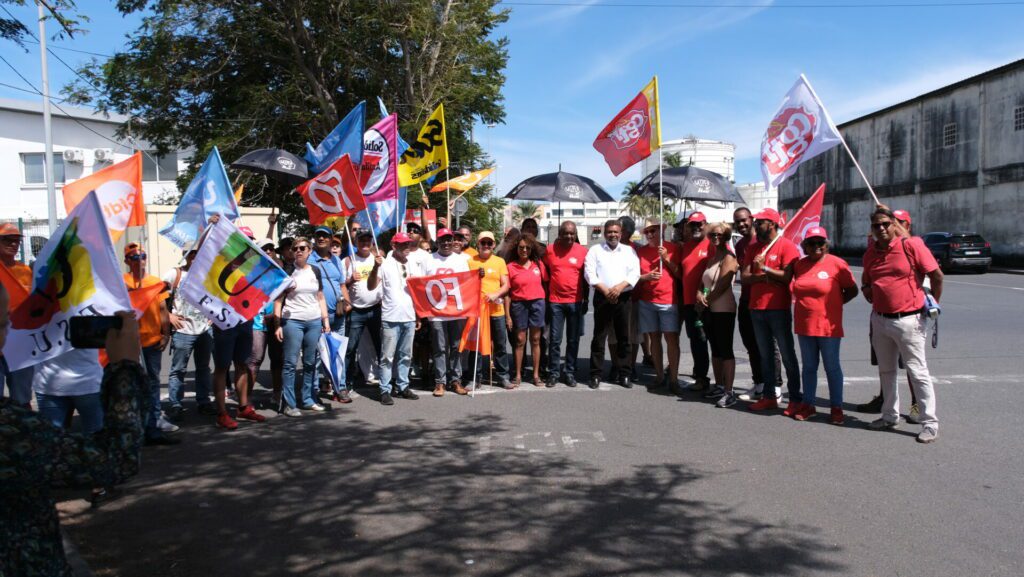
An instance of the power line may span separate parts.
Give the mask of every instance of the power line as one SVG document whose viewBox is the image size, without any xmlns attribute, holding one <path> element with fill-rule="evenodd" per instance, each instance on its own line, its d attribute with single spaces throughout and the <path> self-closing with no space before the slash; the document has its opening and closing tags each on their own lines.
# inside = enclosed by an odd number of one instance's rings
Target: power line
<svg viewBox="0 0 1024 577">
<path fill-rule="evenodd" d="M 701 2 L 676 2 L 661 4 L 648 3 L 602 2 L 594 3 L 566 0 L 500 0 L 500 4 L 511 6 L 556 7 L 631 8 L 687 9 L 714 8 L 748 9 L 752 8 L 775 9 L 882 9 L 905 8 L 986 7 L 1015 6 L 1024 6 L 1024 1 L 932 2 L 913 3 L 909 2 L 892 2 L 867 4 L 859 3 L 844 3 L 830 4 L 810 3 L 788 4 L 719 3 Z"/>
<path fill-rule="evenodd" d="M 88 84 L 92 89 L 98 92 L 102 92 L 101 87 L 93 83 L 93 81 L 87 78 L 76 69 L 69 64 L 49 47 L 47 47 L 47 52 L 55 58 L 73 73 Z M 39 39 L 33 32 L 23 25 L 25 32 L 34 40 L 36 44 L 39 44 Z M 0 8 L 12 19 L 16 19 L 14 15 L 4 6 L 0 4 Z"/>
</svg>

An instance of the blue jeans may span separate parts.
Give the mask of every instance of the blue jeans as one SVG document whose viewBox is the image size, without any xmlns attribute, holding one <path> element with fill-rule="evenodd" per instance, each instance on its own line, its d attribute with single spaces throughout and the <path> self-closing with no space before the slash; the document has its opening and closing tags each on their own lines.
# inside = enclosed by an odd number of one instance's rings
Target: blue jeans
<svg viewBox="0 0 1024 577">
<path fill-rule="evenodd" d="M 210 363 L 213 343 L 212 328 L 199 335 L 191 335 L 178 332 L 173 333 L 171 343 L 171 367 L 169 373 L 168 395 L 171 406 L 180 407 L 184 397 L 185 387 L 184 381 L 190 355 L 192 355 L 195 365 L 195 379 L 196 401 L 199 406 L 211 404 L 211 380 Z"/>
<path fill-rule="evenodd" d="M 800 389 L 800 376 L 799 365 L 795 351 L 792 324 L 792 312 L 789 308 L 773 310 L 751 310 L 750 314 L 759 351 L 772 351 L 777 344 L 786 374 L 790 402 L 802 402 L 803 398 Z M 761 354 L 762 375 L 773 375 L 775 370 L 773 356 L 769 354 Z M 775 382 L 765 382 L 764 394 L 766 398 L 774 398 L 776 391 Z"/>
<path fill-rule="evenodd" d="M 301 348 L 303 377 L 300 398 L 302 406 L 310 406 L 316 403 L 313 393 L 317 374 L 318 352 L 317 344 L 322 331 L 322 320 L 318 318 L 307 321 L 302 321 L 291 319 L 282 319 L 283 343 L 283 365 L 282 398 L 287 407 L 295 408 L 297 398 L 295 385 L 298 357 Z"/>
<path fill-rule="evenodd" d="M 462 382 L 462 358 L 459 348 L 462 333 L 466 323 L 466 319 L 448 319 L 432 318 L 429 320 L 431 339 L 431 349 L 433 360 L 435 386 L 442 385 L 451 385 L 456 381 Z"/>
<path fill-rule="evenodd" d="M 355 382 L 355 376 L 360 372 L 356 363 L 356 356 L 364 330 L 369 329 L 375 354 L 379 359 L 381 351 L 381 306 L 379 305 L 363 309 L 354 308 L 350 311 L 346 332 L 349 338 L 345 359 L 346 381 L 343 381 L 343 387 L 354 388 Z"/>
<path fill-rule="evenodd" d="M 150 410 L 144 419 L 144 423 L 146 435 L 158 434 L 157 420 L 161 417 L 160 375 L 163 352 L 158 346 L 143 347 L 142 350 L 147 382 L 152 403 Z"/>
<path fill-rule="evenodd" d="M 843 374 L 840 362 L 840 337 L 818 337 L 798 335 L 798 339 L 801 351 L 803 395 L 804 402 L 813 404 L 816 399 L 817 377 L 819 358 L 823 361 L 828 384 L 831 407 L 841 407 L 843 400 Z"/>
<path fill-rule="evenodd" d="M 86 434 L 92 434 L 103 428 L 103 407 L 100 393 L 70 396 L 58 396 L 36 393 L 37 403 L 40 415 L 56 427 L 63 428 L 69 413 L 74 410 L 78 412 L 82 421 L 82 432 Z"/>
<path fill-rule="evenodd" d="M 11 372 L 7 368 L 6 360 L 0 355 L 0 397 L 3 393 L 4 385 L 8 391 L 7 395 L 14 404 L 21 406 L 28 406 L 32 400 L 32 382 L 34 371 L 34 367 L 30 366 Z"/>
<path fill-rule="evenodd" d="M 561 347 L 563 335 L 563 328 L 566 339 L 566 352 L 564 366 L 564 372 L 567 377 L 575 377 L 580 338 L 580 327 L 582 323 L 582 306 L 578 303 L 550 303 L 551 317 L 548 358 L 549 362 L 549 378 L 559 378 L 562 366 Z"/>
<path fill-rule="evenodd" d="M 391 385 L 392 371 L 395 370 L 395 381 L 397 392 L 404 391 L 409 385 L 409 376 L 413 343 L 416 321 L 402 322 L 382 321 L 381 342 L 381 350 L 379 360 L 379 368 L 380 390 L 383 395 L 392 391 Z"/>
</svg>

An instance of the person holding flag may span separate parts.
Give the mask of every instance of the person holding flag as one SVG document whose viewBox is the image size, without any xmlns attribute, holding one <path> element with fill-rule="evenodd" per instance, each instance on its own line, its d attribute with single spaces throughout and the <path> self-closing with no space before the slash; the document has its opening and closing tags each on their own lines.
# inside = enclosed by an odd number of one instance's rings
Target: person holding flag
<svg viewBox="0 0 1024 577">
<path fill-rule="evenodd" d="M 193 357 L 195 369 L 195 397 L 198 414 L 216 416 L 217 411 L 211 399 L 211 376 L 210 363 L 213 346 L 213 331 L 211 321 L 199 310 L 185 299 L 180 287 L 187 280 L 190 269 L 196 255 L 196 250 L 186 250 L 184 256 L 185 262 L 180 266 L 175 267 L 165 273 L 163 280 L 170 288 L 170 296 L 168 300 L 170 304 L 169 319 L 171 326 L 171 362 L 168 385 L 168 417 L 173 421 L 177 420 L 183 411 L 182 404 L 185 392 L 185 378 L 190 356 Z"/>
<path fill-rule="evenodd" d="M 345 334 L 346 324 L 346 316 L 351 310 L 351 304 L 347 287 L 345 270 L 340 258 L 331 252 L 332 230 L 329 226 L 318 226 L 314 231 L 315 249 L 311 255 L 307 255 L 307 262 L 318 270 L 319 277 L 322 282 L 322 289 L 327 308 L 331 331 Z M 345 384 L 347 376 L 341 374 L 343 387 L 338 394 L 337 400 L 342 403 L 352 403 L 349 390 Z M 329 384 L 323 383 L 320 389 L 326 392 L 330 390 Z"/>
<path fill-rule="evenodd" d="M 481 231 L 477 238 L 479 253 L 471 256 L 467 252 L 460 253 L 467 257 L 469 270 L 479 270 L 481 282 L 481 297 L 488 302 L 485 308 L 489 311 L 487 319 L 490 324 L 490 334 L 492 338 L 492 347 L 491 358 L 495 373 L 497 386 L 504 388 L 515 388 L 519 382 L 518 377 L 509 385 L 509 371 L 506 347 L 507 343 L 507 331 L 511 329 L 512 317 L 503 303 L 510 290 L 510 269 L 505 260 L 493 253 L 496 243 L 495 235 L 489 231 Z M 478 352 L 466 351 L 464 367 L 476 365 L 476 380 L 482 380 L 483 369 L 487 366 L 483 362 L 484 356 Z M 472 389 L 472 382 L 465 387 Z"/>
<path fill-rule="evenodd" d="M 12 281 L 17 283 L 27 291 L 31 290 L 32 278 L 32 272 L 30 267 L 16 261 L 16 257 L 22 244 L 24 238 L 20 229 L 13 223 L 1 223 L 0 228 L 0 262 L 9 272 Z M 16 404 L 22 406 L 30 406 L 32 399 L 32 367 L 27 367 L 14 371 L 9 371 L 5 360 L 0 354 L 0 363 L 4 363 L 0 370 L 0 397 L 6 385 L 8 397 Z"/>
<path fill-rule="evenodd" d="M 772 355 L 766 353 L 778 345 L 786 375 L 789 394 L 789 404 L 783 414 L 788 417 L 793 415 L 802 405 L 799 364 L 795 353 L 789 280 L 785 276 L 785 270 L 794 261 L 800 258 L 799 250 L 791 241 L 783 237 L 780 230 L 781 217 L 777 211 L 771 208 L 766 208 L 753 215 L 757 241 L 747 247 L 743 263 L 741 283 L 751 286 L 750 307 L 751 318 L 762 361 L 762 374 L 766 379 L 762 399 L 749 406 L 751 411 L 764 411 L 778 408 L 775 383 L 767 377 L 774 374 L 774 361 Z"/>
<path fill-rule="evenodd" d="M 368 330 L 374 353 L 374 358 L 379 358 L 381 349 L 381 293 L 379 289 L 370 289 L 368 285 L 368 277 L 376 261 L 377 251 L 373 246 L 373 234 L 367 230 L 361 230 L 356 237 L 357 251 L 343 259 L 343 268 L 347 281 L 347 291 L 351 298 L 351 307 L 348 317 L 346 333 L 349 338 L 345 355 L 346 391 L 354 389 L 360 368 L 356 362 L 356 354 L 364 334 L 364 329 Z M 363 375 L 365 381 L 370 381 L 372 375 Z"/>
<path fill-rule="evenodd" d="M 433 358 L 434 386 L 433 396 L 438 397 L 443 396 L 446 388 L 450 389 L 459 395 L 467 395 L 468 391 L 462 384 L 463 367 L 461 361 L 461 355 L 458 350 L 466 319 L 459 318 L 430 317 L 429 322 L 431 333 L 431 349 Z M 438 250 L 424 264 L 423 276 L 431 276 L 440 274 L 466 272 L 470 271 L 469 260 L 467 255 L 453 253 L 454 235 L 448 228 L 442 228 L 437 231 Z"/>
<path fill-rule="evenodd" d="M 366 281 L 367 291 L 378 291 L 381 297 L 381 342 L 379 363 L 380 401 L 385 406 L 393 405 L 392 391 L 400 398 L 414 400 L 419 398 L 409 386 L 409 379 L 415 331 L 419 329 L 421 322 L 417 317 L 407 279 L 416 275 L 407 257 L 413 245 L 411 238 L 403 232 L 397 232 L 391 240 L 392 250 L 385 259 L 379 254 L 374 255 L 374 263 Z M 392 389 L 392 376 L 395 384 Z"/>
<path fill-rule="evenodd" d="M 640 267 L 640 276 L 635 291 L 638 301 L 639 331 L 649 339 L 650 352 L 655 370 L 655 380 L 649 388 L 662 388 L 677 384 L 680 353 L 679 342 L 679 305 L 677 297 L 682 274 L 681 264 L 682 252 L 676 243 L 662 242 L 660 235 L 664 229 L 661 220 L 655 218 L 647 220 L 643 232 L 647 241 L 645 245 L 635 247 Z M 668 357 L 668 374 L 665 373 L 662 336 L 666 345 Z"/>
<path fill-rule="evenodd" d="M 129 272 L 124 274 L 124 281 L 134 308 L 142 313 L 139 319 L 139 333 L 141 341 L 143 359 L 152 403 L 144 421 L 145 433 L 145 441 L 147 445 L 174 445 L 180 443 L 180 439 L 164 435 L 162 428 L 171 429 L 162 417 L 160 397 L 160 376 L 163 353 L 170 341 L 170 323 L 166 300 L 170 296 L 165 281 L 155 276 L 146 274 L 147 254 L 138 243 L 133 242 L 127 244 L 124 250 L 124 260 Z"/>
</svg>

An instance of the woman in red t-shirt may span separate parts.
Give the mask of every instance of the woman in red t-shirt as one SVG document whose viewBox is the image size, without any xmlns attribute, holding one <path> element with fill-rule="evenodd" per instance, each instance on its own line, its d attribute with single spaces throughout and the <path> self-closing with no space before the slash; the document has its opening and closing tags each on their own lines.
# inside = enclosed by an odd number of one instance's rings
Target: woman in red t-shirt
<svg viewBox="0 0 1024 577">
<path fill-rule="evenodd" d="M 831 408 L 830 423 L 838 425 L 843 424 L 842 398 L 843 374 L 840 362 L 840 342 L 843 335 L 843 305 L 856 297 L 858 292 L 856 282 L 846 262 L 830 254 L 827 233 L 823 227 L 812 227 L 807 232 L 801 246 L 806 256 L 792 263 L 791 291 L 794 301 L 794 331 L 798 337 L 802 360 L 803 403 L 793 414 L 794 419 L 801 421 L 814 417 L 819 358 L 824 364 L 829 390 L 829 399 Z"/>
<path fill-rule="evenodd" d="M 530 338 L 533 370 L 533 384 L 538 387 L 544 386 L 540 376 L 541 346 L 541 333 L 545 323 L 545 291 L 544 284 L 548 279 L 546 269 L 540 259 L 539 245 L 531 234 L 524 234 L 516 244 L 516 259 L 508 263 L 508 270 L 510 286 L 512 327 L 516 337 L 514 357 L 515 363 L 515 375 L 512 386 L 520 384 L 527 332 Z"/>
</svg>

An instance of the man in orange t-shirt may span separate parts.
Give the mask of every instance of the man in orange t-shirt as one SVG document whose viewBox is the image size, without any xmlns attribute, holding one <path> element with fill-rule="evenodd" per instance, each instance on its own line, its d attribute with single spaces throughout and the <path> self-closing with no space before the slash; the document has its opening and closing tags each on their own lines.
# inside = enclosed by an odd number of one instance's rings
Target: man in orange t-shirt
<svg viewBox="0 0 1024 577">
<path fill-rule="evenodd" d="M 16 225 L 12 223 L 2 223 L 0 227 L 0 262 L 7 267 L 17 281 L 27 289 L 31 291 L 32 273 L 31 268 L 14 260 L 23 241 L 23 235 Z M 8 395 L 15 404 L 28 407 L 32 399 L 32 382 L 33 370 L 31 366 L 12 372 L 7 371 L 6 363 L 0 355 L 0 395 L 3 394 L 4 384 L 8 390 Z"/>
<path fill-rule="evenodd" d="M 166 436 L 159 426 L 162 416 L 160 398 L 160 372 L 163 353 L 170 339 L 170 328 L 169 313 L 165 302 L 169 295 L 169 290 L 165 282 L 156 276 L 146 274 L 147 255 L 139 244 L 134 242 L 126 245 L 124 253 L 124 261 L 130 272 L 124 275 L 124 281 L 131 297 L 134 291 L 145 291 L 155 285 L 162 285 L 162 290 L 152 297 L 145 297 L 138 303 L 139 295 L 133 301 L 133 306 L 142 311 L 142 315 L 138 322 L 140 339 L 153 406 L 144 419 L 145 431 L 145 441 L 147 445 L 167 445 L 178 444 L 180 440 Z"/>
</svg>

